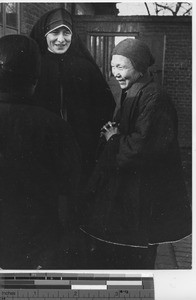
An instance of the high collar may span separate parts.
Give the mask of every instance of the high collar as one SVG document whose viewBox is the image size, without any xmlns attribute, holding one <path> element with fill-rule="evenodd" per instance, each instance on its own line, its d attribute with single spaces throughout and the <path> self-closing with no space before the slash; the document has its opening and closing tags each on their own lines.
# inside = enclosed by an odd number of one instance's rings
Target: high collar
<svg viewBox="0 0 196 300">
<path fill-rule="evenodd" d="M 71 60 L 71 56 L 69 50 L 69 48 L 65 53 L 61 54 L 57 54 L 52 52 L 48 50 L 46 51 L 45 56 L 46 60 L 48 57 L 49 59 L 58 63 L 59 62 L 67 61 L 68 59 L 68 61 Z"/>
<path fill-rule="evenodd" d="M 149 73 L 151 72 L 146 72 L 143 76 L 138 79 L 137 82 L 134 83 L 127 91 L 127 97 L 135 97 L 141 89 L 149 83 L 149 82 L 153 81 L 153 76 Z"/>
</svg>

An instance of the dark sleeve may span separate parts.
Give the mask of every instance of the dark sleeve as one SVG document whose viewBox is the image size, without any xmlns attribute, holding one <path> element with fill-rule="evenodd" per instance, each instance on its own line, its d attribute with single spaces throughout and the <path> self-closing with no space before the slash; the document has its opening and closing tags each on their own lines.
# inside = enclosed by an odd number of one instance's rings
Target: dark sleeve
<svg viewBox="0 0 196 300">
<path fill-rule="evenodd" d="M 78 188 L 80 177 L 81 168 L 80 161 L 80 154 L 78 146 L 75 140 L 70 127 L 65 121 L 60 119 L 59 117 L 56 121 L 52 129 L 53 134 L 53 138 L 50 139 L 50 143 L 48 151 L 51 150 L 51 164 L 53 165 L 53 169 L 55 173 L 56 178 L 58 181 L 59 190 L 59 194 L 69 195 L 75 193 Z"/>
<path fill-rule="evenodd" d="M 133 120 L 128 119 L 127 122 L 131 122 L 130 131 L 125 135 L 121 133 L 113 135 L 106 144 L 98 162 L 94 172 L 89 182 L 88 191 L 93 191 L 100 190 L 104 184 L 106 182 L 113 172 L 128 168 L 134 172 L 140 166 L 156 164 L 156 161 L 160 159 L 164 161 L 164 157 L 167 157 L 168 153 L 171 149 L 173 145 L 176 145 L 177 135 L 177 118 L 175 110 L 167 97 L 162 100 L 162 95 L 152 94 L 143 97 L 140 102 L 140 106 L 134 123 L 133 125 Z"/>
<path fill-rule="evenodd" d="M 107 122 L 112 119 L 115 103 L 111 92 L 106 81 L 103 77 L 100 70 L 94 66 L 91 62 L 86 59 L 76 57 L 73 59 L 72 70 L 72 86 L 74 89 L 72 93 L 75 103 L 70 104 L 72 107 L 72 129 L 73 127 L 77 138 L 77 140 L 82 150 L 83 155 L 86 160 L 93 161 L 97 151 L 96 150 L 99 143 L 100 131 L 103 125 Z"/>
<path fill-rule="evenodd" d="M 90 61 L 83 59 L 78 62 L 80 68 L 78 71 L 78 77 L 77 75 L 78 80 L 77 85 L 80 92 L 80 97 L 85 99 L 82 101 L 86 104 L 86 108 L 90 110 L 90 121 L 96 131 L 100 129 L 107 121 L 112 120 L 113 113 L 115 108 L 115 102 L 111 91 L 100 70 L 96 67 Z"/>
<path fill-rule="evenodd" d="M 95 70 L 92 65 L 91 70 L 91 83 L 90 88 L 91 86 L 91 92 L 93 96 L 96 107 L 97 119 L 99 120 L 101 127 L 107 122 L 112 119 L 115 107 L 115 101 L 112 93 L 108 85 L 101 72 Z"/>
<path fill-rule="evenodd" d="M 139 165 L 142 163 L 148 163 L 152 162 L 157 159 L 164 158 L 170 150 L 173 143 L 177 138 L 177 118 L 176 113 L 170 101 L 167 96 L 156 94 L 150 94 L 140 99 L 140 106 L 137 118 L 136 118 L 133 130 L 129 134 L 125 135 L 120 134 L 119 139 L 119 152 L 117 155 L 117 166 L 122 167 L 132 165 Z"/>
</svg>

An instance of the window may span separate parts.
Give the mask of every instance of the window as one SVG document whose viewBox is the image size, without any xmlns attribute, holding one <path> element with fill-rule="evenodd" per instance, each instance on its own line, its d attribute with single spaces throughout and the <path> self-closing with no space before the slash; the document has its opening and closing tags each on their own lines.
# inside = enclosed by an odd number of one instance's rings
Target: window
<svg viewBox="0 0 196 300">
<path fill-rule="evenodd" d="M 103 74 L 107 81 L 109 80 L 112 75 L 111 70 L 110 64 L 111 58 L 111 54 L 112 50 L 115 46 L 117 44 L 122 40 L 129 37 L 130 38 L 136 38 L 138 34 L 123 35 L 121 34 L 117 35 L 117 33 L 99 33 L 95 32 L 97 33 L 90 33 L 89 32 L 87 42 L 88 40 L 88 48 L 96 62 Z"/>
<path fill-rule="evenodd" d="M 3 12 L 2 8 L 3 4 L 0 4 L 0 38 L 3 34 Z"/>
<path fill-rule="evenodd" d="M 17 3 L 4 3 L 0 4 L 0 36 L 11 34 L 15 34 L 19 33 L 19 4 Z"/>
<path fill-rule="evenodd" d="M 139 33 L 135 32 L 130 33 L 124 32 L 126 33 L 108 32 L 89 32 L 87 36 L 87 46 L 89 50 L 96 62 L 105 78 L 110 85 L 111 90 L 114 84 L 113 81 L 113 77 L 110 64 L 111 60 L 111 54 L 113 49 L 118 43 L 124 39 L 129 38 L 135 39 L 139 38 Z M 159 84 L 163 84 L 164 74 L 164 66 L 165 52 L 166 38 L 164 34 L 155 34 L 153 35 L 145 33 L 147 34 L 142 34 L 142 40 L 148 45 L 151 50 L 154 57 L 156 58 L 155 63 L 150 69 Z"/>
<path fill-rule="evenodd" d="M 2 15 L 2 4 L 0 4 L 0 24 L 2 24 L 2 18 L 3 20 Z"/>
</svg>

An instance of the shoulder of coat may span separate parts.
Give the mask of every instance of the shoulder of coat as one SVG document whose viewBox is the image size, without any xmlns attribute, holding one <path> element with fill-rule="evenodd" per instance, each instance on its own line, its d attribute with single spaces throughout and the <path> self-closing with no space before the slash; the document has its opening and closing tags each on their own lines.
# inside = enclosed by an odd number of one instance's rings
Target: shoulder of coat
<svg viewBox="0 0 196 300">
<path fill-rule="evenodd" d="M 171 98 L 170 97 L 167 93 L 161 86 L 157 86 L 157 85 L 153 83 L 144 87 L 141 91 L 139 97 L 139 102 L 141 107 L 151 107 L 158 104 L 162 104 L 167 105 L 171 102 Z"/>
<path fill-rule="evenodd" d="M 163 87 L 158 85 L 154 82 L 152 82 L 142 88 L 140 96 L 146 98 L 160 99 L 161 98 L 169 98 L 169 96 Z"/>
</svg>

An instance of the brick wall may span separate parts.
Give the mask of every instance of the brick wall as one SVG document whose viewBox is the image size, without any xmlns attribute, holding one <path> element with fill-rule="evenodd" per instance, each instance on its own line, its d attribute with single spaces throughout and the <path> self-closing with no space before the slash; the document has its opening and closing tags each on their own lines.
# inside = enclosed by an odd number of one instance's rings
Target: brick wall
<svg viewBox="0 0 196 300">
<path fill-rule="evenodd" d="M 191 34 L 191 26 L 187 26 L 188 24 L 178 23 L 180 24 L 173 24 L 168 26 L 166 34 L 167 35 L 166 46 L 166 53 L 164 79 L 164 84 L 171 95 L 174 101 L 178 111 L 179 121 L 179 135 L 181 146 L 186 147 L 191 145 L 191 132 L 192 100 L 192 57 Z"/>
<path fill-rule="evenodd" d="M 40 17 L 42 15 L 46 12 L 62 5 L 61 3 L 38 3 L 40 4 L 34 3 L 21 3 L 20 6 L 21 26 L 20 30 L 21 34 L 26 34 L 27 36 L 30 32 L 32 28 L 35 23 Z"/>
<path fill-rule="evenodd" d="M 178 113 L 179 123 L 179 140 L 181 148 L 190 148 L 192 139 L 192 125 L 191 121 L 192 117 L 192 60 L 192 35 L 191 31 L 192 27 L 192 23 L 191 17 L 148 17 L 150 16 L 142 17 L 137 16 L 131 17 L 121 17 L 99 16 L 95 17 L 75 16 L 74 19 L 76 28 L 79 34 L 85 43 L 87 42 L 87 33 L 90 32 L 120 33 L 133 33 L 137 34 L 141 37 L 146 34 L 153 36 L 160 34 L 166 35 L 166 43 L 164 67 L 164 85 L 166 89 L 171 96 L 175 104 Z"/>
<path fill-rule="evenodd" d="M 192 117 L 192 55 L 192 28 L 191 17 L 156 17 L 142 16 L 124 17 L 102 16 L 74 16 L 74 22 L 78 33 L 81 37 L 84 43 L 87 43 L 87 33 L 92 31 L 96 32 L 117 33 L 133 33 L 138 35 L 141 37 L 147 34 L 154 36 L 158 34 L 162 34 L 166 36 L 165 60 L 164 65 L 164 85 L 166 89 L 171 96 L 175 104 L 178 113 L 179 121 L 179 139 L 181 147 L 191 147 L 192 133 L 192 125 L 191 121 Z M 21 17 L 21 33 L 29 35 L 32 27 L 40 16 L 47 11 L 60 6 L 64 6 L 67 10 L 71 11 L 71 4 L 53 2 L 49 3 L 20 3 Z"/>
</svg>

